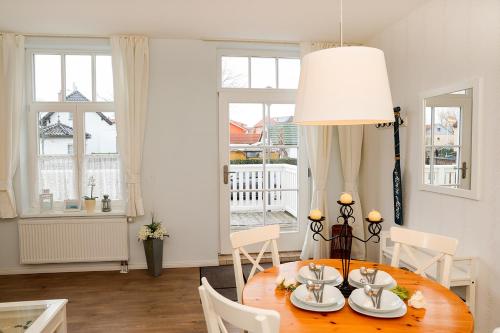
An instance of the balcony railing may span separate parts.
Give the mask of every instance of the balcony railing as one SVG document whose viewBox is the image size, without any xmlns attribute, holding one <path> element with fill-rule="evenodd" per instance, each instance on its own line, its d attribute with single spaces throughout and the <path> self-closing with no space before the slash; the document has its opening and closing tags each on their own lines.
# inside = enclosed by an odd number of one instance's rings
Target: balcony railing
<svg viewBox="0 0 500 333">
<path fill-rule="evenodd" d="M 443 186 L 456 187 L 460 185 L 459 177 L 459 173 L 456 165 L 434 165 L 432 174 L 433 178 L 431 183 L 431 177 L 430 166 L 426 164 L 424 171 L 424 184 L 431 184 Z"/>
<path fill-rule="evenodd" d="M 261 164 L 238 164 L 230 166 L 231 176 L 230 188 L 231 192 L 231 202 L 230 204 L 231 212 L 263 212 L 264 210 L 273 212 L 278 211 L 287 212 L 296 218 L 298 201 L 297 166 L 288 164 L 272 164 L 266 165 L 266 184 L 264 184 L 263 167 Z"/>
</svg>

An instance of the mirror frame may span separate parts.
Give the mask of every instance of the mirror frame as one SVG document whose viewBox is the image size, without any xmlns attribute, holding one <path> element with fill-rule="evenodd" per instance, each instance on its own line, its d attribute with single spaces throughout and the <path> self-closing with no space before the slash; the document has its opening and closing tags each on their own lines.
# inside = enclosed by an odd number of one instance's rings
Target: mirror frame
<svg viewBox="0 0 500 333">
<path fill-rule="evenodd" d="M 482 80 L 481 77 L 446 86 L 430 90 L 420 93 L 419 98 L 419 120 L 419 131 L 420 135 L 419 142 L 420 146 L 419 171 L 419 190 L 454 196 L 476 200 L 480 200 L 480 173 L 479 171 L 481 167 L 480 150 L 481 145 L 479 133 L 481 117 L 481 107 L 482 101 L 481 97 L 482 89 Z M 471 152 L 471 190 L 454 188 L 425 184 L 424 179 L 425 165 L 425 99 L 470 88 L 473 88 L 472 96 L 473 100 L 472 105 Z"/>
</svg>

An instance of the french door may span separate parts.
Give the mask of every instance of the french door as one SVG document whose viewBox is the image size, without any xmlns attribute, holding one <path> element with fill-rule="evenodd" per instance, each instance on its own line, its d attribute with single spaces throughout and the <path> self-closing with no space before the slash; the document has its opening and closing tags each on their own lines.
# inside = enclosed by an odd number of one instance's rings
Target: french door
<svg viewBox="0 0 500 333">
<path fill-rule="evenodd" d="M 219 139 L 220 183 L 220 253 L 232 253 L 229 238 L 231 232 L 272 224 L 279 224 L 281 228 L 279 246 L 280 250 L 296 250 L 301 249 L 307 225 L 305 221 L 308 192 L 306 159 L 300 140 L 300 129 L 293 122 L 295 106 L 293 93 L 285 92 L 219 92 Z"/>
</svg>

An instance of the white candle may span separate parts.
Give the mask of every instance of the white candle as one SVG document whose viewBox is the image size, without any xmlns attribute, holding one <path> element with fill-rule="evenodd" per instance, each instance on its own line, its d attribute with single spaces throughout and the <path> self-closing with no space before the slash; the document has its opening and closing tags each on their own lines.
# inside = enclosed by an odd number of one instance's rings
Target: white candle
<svg viewBox="0 0 500 333">
<path fill-rule="evenodd" d="M 352 198 L 351 194 L 347 193 L 342 193 L 340 197 L 340 202 L 343 204 L 351 204 L 352 202 Z"/>
<path fill-rule="evenodd" d="M 373 210 L 369 212 L 368 216 L 368 220 L 373 222 L 377 222 L 381 221 L 382 217 L 380 212 L 376 210 Z"/>
<path fill-rule="evenodd" d="M 320 220 L 322 217 L 322 213 L 321 211 L 316 209 L 317 210 L 311 210 L 309 216 L 312 220 Z"/>
</svg>

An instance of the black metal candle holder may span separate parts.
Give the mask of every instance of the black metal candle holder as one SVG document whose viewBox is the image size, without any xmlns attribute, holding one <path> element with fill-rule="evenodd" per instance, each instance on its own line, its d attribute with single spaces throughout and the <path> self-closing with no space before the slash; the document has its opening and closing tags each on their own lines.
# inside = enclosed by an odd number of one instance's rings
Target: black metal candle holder
<svg viewBox="0 0 500 333">
<path fill-rule="evenodd" d="M 320 241 L 320 237 L 327 242 L 332 240 L 334 249 L 341 255 L 343 282 L 338 287 L 344 297 L 348 298 L 353 291 L 353 287 L 350 286 L 348 282 L 348 277 L 350 270 L 352 240 L 353 238 L 362 242 L 366 243 L 375 237 L 376 238 L 375 243 L 380 242 L 380 233 L 382 229 L 381 223 L 383 222 L 383 218 L 379 221 L 371 221 L 368 219 L 364 219 L 369 222 L 368 229 L 370 233 L 370 237 L 365 240 L 355 236 L 349 231 L 349 222 L 355 223 L 355 219 L 353 215 L 354 211 L 352 207 L 355 203 L 354 201 L 348 204 L 337 201 L 340 206 L 340 216 L 338 216 L 337 221 L 341 226 L 340 233 L 329 238 L 324 237 L 321 233 L 324 228 L 323 222 L 325 218 L 324 216 L 317 220 L 308 217 L 311 222 L 310 224 L 310 228 L 313 233 L 313 239 L 316 241 Z"/>
</svg>

